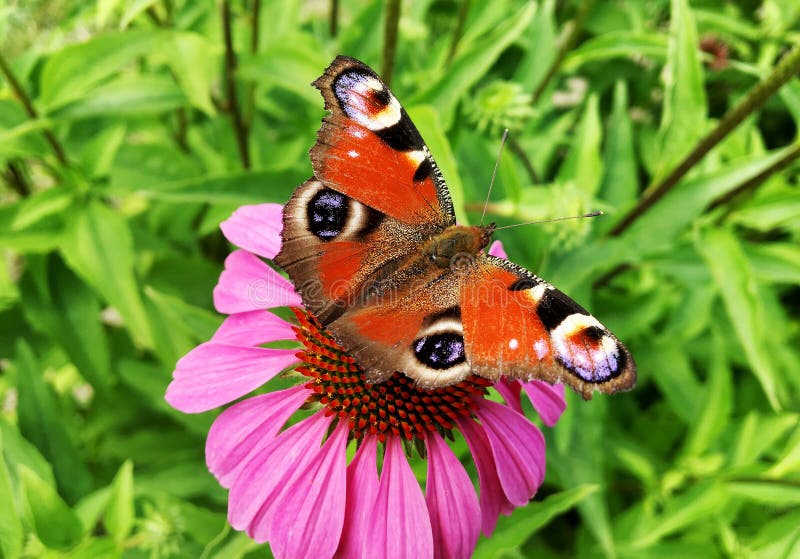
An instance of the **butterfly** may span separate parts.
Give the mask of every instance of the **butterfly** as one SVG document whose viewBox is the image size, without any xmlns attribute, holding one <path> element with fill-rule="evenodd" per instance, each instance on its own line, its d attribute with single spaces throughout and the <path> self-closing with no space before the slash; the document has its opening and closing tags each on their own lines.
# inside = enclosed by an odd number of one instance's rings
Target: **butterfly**
<svg viewBox="0 0 800 559">
<path fill-rule="evenodd" d="M 595 390 L 610 393 L 633 388 L 637 370 L 629 351 L 612 333 L 580 305 L 542 279 L 512 262 L 484 253 L 496 226 L 457 225 L 452 201 L 442 175 L 421 136 L 400 103 L 372 69 L 356 59 L 339 55 L 313 84 L 322 94 L 327 113 L 310 154 L 314 176 L 298 187 L 284 208 L 281 252 L 274 259 L 288 274 L 307 307 L 357 362 L 371 383 L 383 382 L 399 370 L 423 388 L 430 389 L 456 384 L 472 374 L 492 379 L 540 380 L 568 385 L 587 399 Z"/>
</svg>

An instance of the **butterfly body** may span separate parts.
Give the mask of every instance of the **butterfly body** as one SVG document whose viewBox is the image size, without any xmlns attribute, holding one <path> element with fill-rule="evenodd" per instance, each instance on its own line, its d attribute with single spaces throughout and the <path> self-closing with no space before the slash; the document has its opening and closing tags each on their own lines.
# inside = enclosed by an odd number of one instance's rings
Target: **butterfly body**
<svg viewBox="0 0 800 559">
<path fill-rule="evenodd" d="M 485 254 L 495 227 L 456 225 L 453 206 L 442 175 L 417 130 L 396 98 L 367 65 L 340 55 L 314 84 L 322 93 L 329 115 L 325 117 L 311 154 L 314 176 L 297 189 L 284 210 L 283 245 L 275 260 L 288 273 L 306 305 L 364 369 L 370 382 L 381 382 L 400 370 L 424 388 L 447 386 L 474 374 L 490 378 L 539 379 L 567 384 L 587 398 L 596 390 L 614 392 L 631 388 L 636 380 L 635 364 L 626 348 L 586 310 L 539 277 L 508 261 Z"/>
</svg>

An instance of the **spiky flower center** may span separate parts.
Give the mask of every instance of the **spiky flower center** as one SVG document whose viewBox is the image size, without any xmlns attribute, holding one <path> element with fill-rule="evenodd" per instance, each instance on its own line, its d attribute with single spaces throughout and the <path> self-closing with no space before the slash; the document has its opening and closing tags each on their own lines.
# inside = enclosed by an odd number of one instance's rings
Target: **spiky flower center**
<svg viewBox="0 0 800 559">
<path fill-rule="evenodd" d="M 471 415 L 477 404 L 477 400 L 484 396 L 491 381 L 474 375 L 455 385 L 429 390 L 418 388 L 410 378 L 401 373 L 395 373 L 389 380 L 376 384 L 367 383 L 364 371 L 355 361 L 324 329 L 314 316 L 303 310 L 294 308 L 299 324 L 294 330 L 305 349 L 298 354 L 303 364 L 295 369 L 310 379 L 306 386 L 315 392 L 310 401 L 326 406 L 330 412 L 349 419 L 351 435 L 358 440 L 366 433 L 377 435 L 382 442 L 390 434 L 401 436 L 410 441 L 423 439 L 426 431 L 437 431 L 445 434 L 453 429 L 457 418 Z"/>
</svg>

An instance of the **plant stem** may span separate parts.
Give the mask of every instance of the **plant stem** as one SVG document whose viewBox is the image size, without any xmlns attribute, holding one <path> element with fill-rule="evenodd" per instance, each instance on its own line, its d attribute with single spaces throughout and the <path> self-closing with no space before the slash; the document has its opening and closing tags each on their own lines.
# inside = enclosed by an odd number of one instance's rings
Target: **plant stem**
<svg viewBox="0 0 800 559">
<path fill-rule="evenodd" d="M 514 136 L 509 135 L 508 142 L 509 148 L 517 157 L 522 164 L 528 174 L 533 185 L 540 185 L 540 180 L 536 171 L 532 163 L 528 157 L 523 147 L 519 143 Z"/>
<path fill-rule="evenodd" d="M 446 66 L 450 66 L 457 50 L 458 45 L 463 34 L 466 19 L 469 12 L 470 4 L 471 4 L 470 0 L 462 0 L 462 2 L 458 15 L 457 23 L 453 33 L 452 39 L 446 62 Z"/>
<path fill-rule="evenodd" d="M 230 0 L 222 0 L 222 21 L 225 49 L 225 55 L 224 76 L 227 100 L 231 115 L 234 132 L 242 166 L 246 169 L 250 169 L 250 162 L 247 130 L 243 120 L 237 96 L 235 80 L 235 74 L 237 67 L 237 61 L 233 45 L 232 28 L 230 8 Z"/>
<path fill-rule="evenodd" d="M 23 106 L 25 111 L 31 119 L 38 119 L 39 116 L 30 99 L 0 52 L 0 70 L 8 82 L 16 96 Z M 46 140 L 57 159 L 64 166 L 69 165 L 63 148 L 53 133 L 48 129 L 44 129 L 42 132 Z"/>
<path fill-rule="evenodd" d="M 336 37 L 338 30 L 339 3 L 338 0 L 330 0 L 329 25 L 329 30 L 331 37 Z"/>
<path fill-rule="evenodd" d="M 593 3 L 593 0 L 585 0 L 580 6 L 574 18 L 565 24 L 564 29 L 558 50 L 554 59 L 531 96 L 531 106 L 536 104 L 559 69 L 566 55 L 573 47 L 583 26 L 584 22 Z"/>
<path fill-rule="evenodd" d="M 772 73 L 752 88 L 739 103 L 725 114 L 714 129 L 702 139 L 698 143 L 692 150 L 669 174 L 659 181 L 653 183 L 645 190 L 645 194 L 635 207 L 616 224 L 608 233 L 612 236 L 618 236 L 666 194 L 679 183 L 682 178 L 714 147 L 740 124 L 748 116 L 757 110 L 783 85 L 800 71 L 800 47 L 796 47 L 781 60 Z"/>
<path fill-rule="evenodd" d="M 250 52 L 254 55 L 258 52 L 260 37 L 260 14 L 261 4 L 260 0 L 253 0 L 251 19 L 251 31 Z M 251 81 L 248 85 L 247 92 L 245 112 L 245 123 L 248 134 L 252 127 L 255 111 L 255 82 Z"/>
<path fill-rule="evenodd" d="M 7 163 L 6 169 L 3 174 L 4 178 L 7 183 L 21 198 L 25 198 L 31 194 L 31 188 L 28 182 L 26 173 L 20 165 L 22 161 L 10 160 Z"/>
<path fill-rule="evenodd" d="M 795 143 L 787 152 L 783 157 L 754 177 L 746 181 L 734 189 L 713 201 L 708 207 L 709 211 L 727 204 L 754 190 L 774 174 L 780 172 L 788 167 L 800 157 L 800 143 Z"/>
<path fill-rule="evenodd" d="M 384 23 L 384 46 L 382 55 L 381 74 L 382 79 L 387 85 L 391 84 L 392 76 L 397 45 L 399 20 L 401 9 L 401 0 L 388 0 L 386 4 L 386 13 Z"/>
</svg>

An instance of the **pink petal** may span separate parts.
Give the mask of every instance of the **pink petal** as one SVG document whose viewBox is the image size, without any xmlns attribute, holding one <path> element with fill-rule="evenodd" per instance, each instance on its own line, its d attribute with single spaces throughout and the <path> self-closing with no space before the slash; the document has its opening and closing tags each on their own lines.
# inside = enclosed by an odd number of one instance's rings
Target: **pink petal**
<svg viewBox="0 0 800 559">
<path fill-rule="evenodd" d="M 373 520 L 370 514 L 378 491 L 378 481 L 376 457 L 377 445 L 377 438 L 368 434 L 359 447 L 353 460 L 347 467 L 347 491 L 345 517 L 343 531 L 336 557 L 342 559 L 358 559 L 362 558 L 361 551 L 365 545 L 369 545 L 368 540 L 373 527 Z"/>
<path fill-rule="evenodd" d="M 250 348 L 207 342 L 197 347 L 178 361 L 165 397 L 168 403 L 177 409 L 186 413 L 193 413 L 206 411 L 230 402 L 254 390 L 297 361 L 296 350 L 255 348 Z"/>
<path fill-rule="evenodd" d="M 537 380 L 521 384 L 528 395 L 534 407 L 542 419 L 543 423 L 549 427 L 553 426 L 558 420 L 566 407 L 565 394 L 565 389 L 563 384 L 554 385 L 541 381 Z"/>
<path fill-rule="evenodd" d="M 270 445 L 253 456 L 245 465 L 231 487 L 228 502 L 228 518 L 231 525 L 238 530 L 247 530 L 248 534 L 261 544 L 267 540 L 267 531 L 265 526 L 258 525 L 258 521 L 263 520 L 262 510 L 275 502 L 275 498 L 284 488 L 288 479 L 299 471 L 304 470 L 320 451 L 320 443 L 334 416 L 327 416 L 321 411 L 283 431 Z"/>
<path fill-rule="evenodd" d="M 480 420 L 489 440 L 497 468 L 498 477 L 509 501 L 516 506 L 522 506 L 530 500 L 543 480 L 545 469 L 545 440 L 539 429 L 524 416 L 506 406 L 483 399 L 476 411 L 476 415 Z"/>
<path fill-rule="evenodd" d="M 476 493 L 468 474 L 458 459 L 438 433 L 432 433 L 425 438 L 428 452 L 428 468 L 426 498 L 432 526 L 434 549 L 434 558 L 439 559 L 468 559 L 472 554 L 480 533 L 481 512 Z"/>
<path fill-rule="evenodd" d="M 464 436 L 474 460 L 478 473 L 480 488 L 481 528 L 484 534 L 488 537 L 493 533 L 499 514 L 509 515 L 515 507 L 508 500 L 502 488 L 497 472 L 497 468 L 488 438 L 482 427 L 471 419 L 458 419 L 459 429 Z"/>
<path fill-rule="evenodd" d="M 243 206 L 234 211 L 230 218 L 219 225 L 224 235 L 232 244 L 266 258 L 272 259 L 278 253 L 281 243 L 282 217 L 283 206 L 278 204 L 267 203 L 263 204 Z"/>
<path fill-rule="evenodd" d="M 247 347 L 280 340 L 292 340 L 297 338 L 292 329 L 292 325 L 279 317 L 265 310 L 256 310 L 254 311 L 231 314 L 222 324 L 210 340 L 214 342 Z"/>
<path fill-rule="evenodd" d="M 495 240 L 491 245 L 488 252 L 489 255 L 496 256 L 505 259 L 509 259 L 504 249 L 501 241 Z"/>
<path fill-rule="evenodd" d="M 391 436 L 387 438 L 385 456 L 376 499 L 371 515 L 372 523 L 371 529 L 362 549 L 362 558 L 379 557 L 389 559 L 425 559 L 433 557 L 433 545 L 431 524 L 423 494 L 404 453 L 399 437 Z"/>
<path fill-rule="evenodd" d="M 501 378 L 499 382 L 495 382 L 493 386 L 503 398 L 507 405 L 519 413 L 523 413 L 520 396 L 521 389 L 521 385 L 519 381 Z"/>
<path fill-rule="evenodd" d="M 301 301 L 291 283 L 253 254 L 243 250 L 233 251 L 226 259 L 225 267 L 214 290 L 214 305 L 220 313 L 231 314 L 283 306 L 301 306 Z"/>
<path fill-rule="evenodd" d="M 277 559 L 327 559 L 333 557 L 339 542 L 345 516 L 346 488 L 346 446 L 349 429 L 346 420 L 339 423 L 322 448 L 305 470 L 297 473 L 276 498 L 273 507 L 277 510 L 268 529 L 271 551 Z"/>
<path fill-rule="evenodd" d="M 215 420 L 209 432 L 206 444 L 206 462 L 209 470 L 219 481 L 223 487 L 230 487 L 241 469 L 254 455 L 271 443 L 290 416 L 302 406 L 312 392 L 302 384 L 288 389 L 269 393 L 245 400 L 230 407 Z"/>
</svg>

